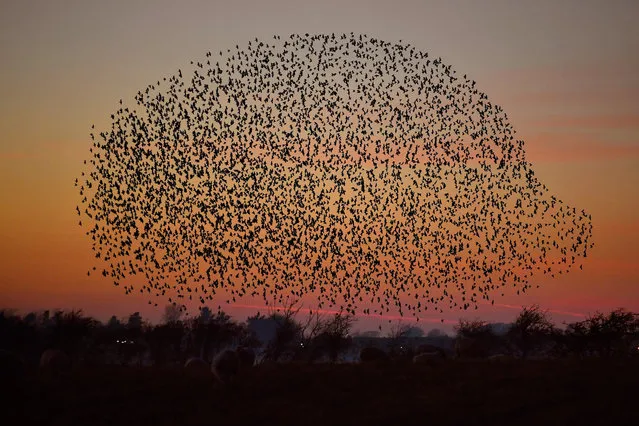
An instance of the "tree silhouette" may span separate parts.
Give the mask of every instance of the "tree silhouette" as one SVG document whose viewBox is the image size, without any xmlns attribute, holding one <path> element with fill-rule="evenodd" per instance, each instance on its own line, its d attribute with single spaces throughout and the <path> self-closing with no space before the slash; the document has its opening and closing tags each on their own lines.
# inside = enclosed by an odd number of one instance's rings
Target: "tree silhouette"
<svg viewBox="0 0 639 426">
<path fill-rule="evenodd" d="M 114 363 L 131 366 L 135 359 L 140 365 L 148 354 L 152 364 L 182 366 L 187 358 L 201 355 L 208 365 L 221 350 L 242 347 L 257 348 L 264 344 L 264 359 L 280 362 L 295 361 L 315 362 L 321 360 L 337 362 L 345 351 L 353 347 L 379 347 L 386 344 L 392 349 L 396 360 L 409 360 L 415 352 L 438 352 L 444 354 L 452 345 L 452 337 L 437 332 L 420 339 L 417 351 L 413 351 L 418 330 L 409 325 L 398 323 L 384 339 L 377 332 L 361 333 L 352 337 L 353 316 L 342 313 L 326 317 L 314 312 L 303 324 L 295 318 L 301 308 L 291 304 L 282 311 L 271 312 L 268 316 L 259 314 L 249 318 L 247 322 L 264 322 L 273 326 L 273 335 L 268 337 L 269 342 L 260 342 L 250 326 L 235 321 L 221 310 L 214 314 L 203 308 L 197 316 L 176 320 L 174 316 L 166 316 L 171 321 L 158 324 L 146 323 L 137 311 L 121 321 L 113 315 L 105 324 L 83 314 L 81 310 L 29 313 L 22 316 L 10 310 L 0 310 L 0 349 L 21 357 L 29 368 L 36 368 L 45 349 L 59 349 L 72 358 L 73 363 L 95 366 Z M 495 335 L 493 324 L 480 320 L 460 320 L 456 326 L 455 351 L 460 358 L 484 358 L 492 353 L 512 350 L 523 358 L 539 355 L 613 358 L 639 356 L 639 314 L 619 308 L 607 313 L 595 313 L 584 320 L 570 324 L 563 330 L 553 326 L 546 312 L 534 305 L 523 308 L 504 336 Z"/>
<path fill-rule="evenodd" d="M 177 324 L 183 317 L 184 313 L 180 306 L 174 303 L 165 306 L 163 315 L 163 319 L 164 323 L 169 324 Z"/>
<path fill-rule="evenodd" d="M 15 352 L 22 355 L 27 355 L 32 362 L 37 362 L 39 358 L 39 354 L 43 349 L 43 343 L 38 341 L 38 324 L 34 321 L 24 322 L 18 314 L 6 309 L 0 310 L 0 348 L 11 352 Z"/>
<path fill-rule="evenodd" d="M 233 344 L 234 342 L 243 344 L 246 343 L 248 347 L 253 345 L 246 336 L 248 333 L 245 328 L 239 325 L 231 319 L 232 318 L 220 309 L 214 316 L 208 308 L 203 308 L 198 317 L 193 318 L 188 321 L 189 327 L 189 344 L 191 349 L 192 355 L 196 355 L 208 362 L 211 362 L 214 354 L 220 351 L 225 347 Z"/>
<path fill-rule="evenodd" d="M 460 319 L 454 328 L 456 333 L 455 348 L 455 353 L 457 357 L 464 358 L 483 358 L 488 356 L 490 352 L 499 346 L 500 340 L 495 334 L 488 322 L 481 320 L 472 320 Z"/>
<path fill-rule="evenodd" d="M 295 319 L 302 306 L 295 308 L 296 302 L 292 301 L 284 307 L 282 311 L 276 312 L 272 312 L 268 318 L 275 323 L 275 334 L 273 338 L 267 345 L 264 355 L 264 359 L 277 362 L 283 359 L 292 359 L 299 350 L 299 347 L 304 344 L 304 326 Z"/>
<path fill-rule="evenodd" d="M 606 315 L 598 312 L 590 316 L 586 320 L 574 323 L 568 325 L 565 333 L 568 350 L 573 353 L 580 355 L 595 355 L 603 357 L 622 356 L 628 356 L 635 352 L 634 341 L 639 337 L 639 315 L 621 308 L 613 311 Z"/>
<path fill-rule="evenodd" d="M 533 352 L 541 347 L 544 343 L 548 344 L 551 340 L 555 328 L 546 312 L 541 310 L 537 304 L 530 307 L 524 307 L 510 327 L 507 333 L 507 339 L 519 353 L 524 360 Z"/>
<path fill-rule="evenodd" d="M 406 355 L 406 359 L 411 357 L 407 350 L 408 340 L 414 328 L 410 325 L 399 322 L 392 326 L 388 334 L 388 345 L 389 353 L 393 358 L 401 355 Z"/>
<path fill-rule="evenodd" d="M 60 349 L 66 353 L 74 363 L 81 360 L 88 345 L 88 342 L 93 330 L 98 324 L 96 320 L 92 318 L 84 316 L 82 310 L 76 310 L 67 312 L 61 311 L 56 311 L 53 316 L 52 339 L 50 347 Z"/>
<path fill-rule="evenodd" d="M 432 328 L 434 329 L 429 330 L 426 336 L 430 338 L 438 338 L 445 335 L 445 333 L 441 330 L 437 328 Z"/>
<path fill-rule="evenodd" d="M 332 363 L 336 363 L 340 355 L 352 345 L 352 340 L 350 333 L 354 323 L 354 319 L 350 314 L 337 313 L 329 319 L 323 319 L 318 315 L 313 322 L 311 326 L 308 322 L 305 328 L 305 338 L 302 349 L 298 352 L 306 358 L 308 362 L 312 362 L 324 356 Z"/>
</svg>

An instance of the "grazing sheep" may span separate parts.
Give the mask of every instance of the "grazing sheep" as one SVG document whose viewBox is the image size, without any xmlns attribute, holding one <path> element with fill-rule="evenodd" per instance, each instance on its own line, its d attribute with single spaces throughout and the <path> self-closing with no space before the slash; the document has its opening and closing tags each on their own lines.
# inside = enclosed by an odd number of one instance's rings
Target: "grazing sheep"
<svg viewBox="0 0 639 426">
<path fill-rule="evenodd" d="M 263 369 L 273 369 L 278 367 L 278 363 L 277 362 L 270 359 L 265 359 L 267 360 L 263 360 L 259 363 L 259 367 Z"/>
<path fill-rule="evenodd" d="M 460 336 L 456 338 L 454 350 L 456 358 L 477 359 L 481 359 L 489 356 L 491 343 L 488 338 L 476 337 Z"/>
<path fill-rule="evenodd" d="M 242 369 L 247 368 L 253 367 L 255 363 L 256 357 L 255 352 L 251 348 L 243 347 L 238 347 L 236 351 L 240 361 L 240 365 Z"/>
<path fill-rule="evenodd" d="M 509 361 L 515 359 L 510 355 L 499 353 L 500 354 L 495 354 L 488 357 L 488 360 L 491 361 L 497 362 L 500 361 Z"/>
<path fill-rule="evenodd" d="M 221 383 L 228 384 L 239 374 L 240 368 L 240 359 L 237 353 L 231 350 L 223 350 L 214 360 L 212 364 L 212 372 Z"/>
<path fill-rule="evenodd" d="M 20 355 L 6 350 L 0 350 L 0 382 L 5 383 L 9 383 L 17 381 L 24 377 L 26 370 L 26 363 Z"/>
<path fill-rule="evenodd" d="M 446 351 L 440 347 L 428 344 L 423 344 L 419 346 L 418 347 L 416 351 L 415 351 L 417 355 L 424 353 L 432 353 L 434 352 L 440 354 L 441 357 L 445 359 L 447 356 Z"/>
<path fill-rule="evenodd" d="M 209 368 L 207 363 L 202 359 L 198 357 L 190 357 L 186 362 L 184 366 L 185 370 L 190 374 L 194 375 L 199 376 L 205 375 L 209 373 Z"/>
<path fill-rule="evenodd" d="M 437 365 L 443 362 L 445 358 L 445 356 L 442 351 L 436 351 L 432 352 L 423 352 L 418 354 L 413 357 L 413 363 L 423 365 Z"/>
<path fill-rule="evenodd" d="M 68 371 L 71 366 L 71 362 L 69 358 L 63 351 L 56 349 L 47 349 L 42 353 L 40 360 L 40 369 L 49 373 L 57 374 Z"/>
<path fill-rule="evenodd" d="M 381 349 L 374 347 L 366 347 L 361 350 L 360 355 L 360 363 L 373 363 L 384 364 L 390 362 L 390 357 L 386 352 Z"/>
</svg>

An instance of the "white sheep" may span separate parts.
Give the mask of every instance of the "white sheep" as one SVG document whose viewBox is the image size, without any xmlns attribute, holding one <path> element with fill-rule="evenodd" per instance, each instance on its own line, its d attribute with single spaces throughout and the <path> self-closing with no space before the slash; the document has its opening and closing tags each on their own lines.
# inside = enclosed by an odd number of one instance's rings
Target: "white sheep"
<svg viewBox="0 0 639 426">
<path fill-rule="evenodd" d="M 243 369 L 253 367 L 255 364 L 256 356 L 254 350 L 250 348 L 241 346 L 236 349 L 236 352 L 239 358 L 241 367 Z"/>
<path fill-rule="evenodd" d="M 432 352 L 423 352 L 418 354 L 413 357 L 413 364 L 430 365 L 435 365 L 439 364 L 444 361 L 444 357 L 441 351 L 434 351 Z"/>
<path fill-rule="evenodd" d="M 208 363 L 202 359 L 198 357 L 190 357 L 185 363 L 184 367 L 188 374 L 192 374 L 197 376 L 209 374 L 209 370 Z"/>
<path fill-rule="evenodd" d="M 501 353 L 500 353 L 489 356 L 487 359 L 490 361 L 496 362 L 505 361 L 509 361 L 515 359 L 510 355 L 505 354 Z"/>
<path fill-rule="evenodd" d="M 213 361 L 211 370 L 217 379 L 222 383 L 227 384 L 233 380 L 239 373 L 241 363 L 238 354 L 232 350 L 225 350 L 218 354 Z"/>
<path fill-rule="evenodd" d="M 41 370 L 51 373 L 57 374 L 68 371 L 71 365 L 71 362 L 68 356 L 62 351 L 58 349 L 46 349 L 42 354 L 40 360 L 40 366 Z"/>
</svg>

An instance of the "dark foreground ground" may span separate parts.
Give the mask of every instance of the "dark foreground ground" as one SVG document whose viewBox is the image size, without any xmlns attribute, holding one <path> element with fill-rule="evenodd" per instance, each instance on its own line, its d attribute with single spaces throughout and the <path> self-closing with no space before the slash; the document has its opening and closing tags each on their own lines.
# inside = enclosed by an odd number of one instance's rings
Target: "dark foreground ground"
<svg viewBox="0 0 639 426">
<path fill-rule="evenodd" d="M 577 361 L 552 361 L 505 362 L 454 362 L 436 367 L 424 366 L 398 366 L 376 367 L 356 365 L 284 365 L 272 367 L 257 367 L 247 372 L 231 385 L 223 387 L 207 377 L 190 377 L 179 369 L 128 368 L 114 367 L 94 369 L 78 369 L 59 379 L 32 374 L 19 384 L 2 383 L 2 410 L 0 424 L 8 425 L 159 425 L 425 425 L 639 425 L 639 362 L 635 360 L 607 361 L 599 360 Z"/>
</svg>

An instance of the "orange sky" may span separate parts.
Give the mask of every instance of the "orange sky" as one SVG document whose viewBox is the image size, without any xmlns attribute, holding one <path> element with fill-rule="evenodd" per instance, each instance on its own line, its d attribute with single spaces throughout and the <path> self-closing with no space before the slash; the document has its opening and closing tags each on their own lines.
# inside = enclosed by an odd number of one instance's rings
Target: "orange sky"
<svg viewBox="0 0 639 426">
<path fill-rule="evenodd" d="M 338 2 L 288 2 L 283 0 L 272 2 L 195 2 L 188 6 L 159 0 L 148 10 L 142 3 L 94 2 L 3 2 L 0 6 L 0 185 L 0 306 L 24 311 L 46 308 L 81 308 L 102 320 L 111 314 L 124 315 L 138 310 L 155 321 L 160 311 L 149 307 L 146 300 L 124 295 L 122 289 L 113 287 L 109 280 L 85 276 L 94 256 L 73 211 L 80 200 L 73 183 L 88 156 L 90 124 L 105 128 L 119 98 L 132 102 L 135 93 L 157 78 L 171 75 L 191 60 L 202 58 L 206 51 L 246 44 L 250 38 L 297 32 L 361 32 L 391 41 L 402 39 L 468 74 L 494 103 L 503 107 L 524 145 L 537 177 L 568 205 L 582 208 L 592 215 L 594 247 L 583 268 L 554 279 L 544 277 L 537 282 L 542 286 L 521 297 L 507 296 L 468 315 L 455 311 L 444 313 L 446 321 L 477 315 L 490 320 L 511 320 L 519 306 L 535 303 L 552 310 L 556 322 L 579 320 L 579 315 L 623 307 L 639 312 L 639 57 L 639 33 L 631 18 L 639 12 L 633 2 L 549 1 L 518 5 L 503 1 L 467 1 L 399 2 L 391 8 L 383 2 L 354 1 L 338 8 Z M 246 298 L 234 306 L 221 306 L 239 318 L 253 313 L 265 302 Z M 375 328 L 381 321 L 375 318 L 361 319 L 359 328 Z"/>
</svg>

